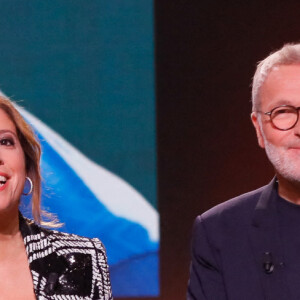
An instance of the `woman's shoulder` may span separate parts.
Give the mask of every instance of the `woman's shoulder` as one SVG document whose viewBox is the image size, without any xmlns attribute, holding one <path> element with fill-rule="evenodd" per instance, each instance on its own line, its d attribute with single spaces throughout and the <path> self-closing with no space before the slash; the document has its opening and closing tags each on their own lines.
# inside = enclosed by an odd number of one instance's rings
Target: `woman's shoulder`
<svg viewBox="0 0 300 300">
<path fill-rule="evenodd" d="M 68 233 L 44 227 L 35 223 L 33 220 L 24 217 L 20 225 L 24 240 L 35 242 L 50 243 L 56 252 L 68 252 L 74 250 L 77 252 L 89 252 L 93 251 L 101 252 L 105 257 L 106 253 L 105 248 L 103 244 L 99 238 L 93 238 L 81 236 L 73 233 Z"/>
<path fill-rule="evenodd" d="M 76 249 L 80 252 L 89 252 L 95 250 L 99 253 L 100 251 L 106 257 L 106 252 L 105 248 L 103 244 L 99 238 L 92 238 L 86 237 L 71 233 L 61 232 L 56 230 L 41 228 L 42 232 L 46 234 L 52 245 L 55 247 L 56 251 L 60 250 L 65 251 L 68 249 Z"/>
<path fill-rule="evenodd" d="M 72 233 L 70 233 L 62 232 L 57 230 L 41 227 L 40 228 L 41 230 L 52 242 L 57 244 L 57 247 L 61 246 L 62 247 L 72 246 L 77 245 L 81 247 L 96 247 L 97 249 L 101 249 L 105 250 L 104 247 L 103 243 L 101 242 L 99 238 L 92 238 L 86 237 Z"/>
</svg>

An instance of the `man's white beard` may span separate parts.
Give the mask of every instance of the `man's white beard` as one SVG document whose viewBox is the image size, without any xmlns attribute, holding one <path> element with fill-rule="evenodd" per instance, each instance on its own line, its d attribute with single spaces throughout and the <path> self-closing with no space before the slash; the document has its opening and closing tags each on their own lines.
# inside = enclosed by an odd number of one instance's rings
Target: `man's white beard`
<svg viewBox="0 0 300 300">
<path fill-rule="evenodd" d="M 274 167 L 277 173 L 287 180 L 292 181 L 300 182 L 300 149 L 298 154 L 289 152 L 288 147 L 282 147 L 276 146 L 271 143 L 263 136 L 265 147 L 266 153 L 270 161 Z"/>
</svg>

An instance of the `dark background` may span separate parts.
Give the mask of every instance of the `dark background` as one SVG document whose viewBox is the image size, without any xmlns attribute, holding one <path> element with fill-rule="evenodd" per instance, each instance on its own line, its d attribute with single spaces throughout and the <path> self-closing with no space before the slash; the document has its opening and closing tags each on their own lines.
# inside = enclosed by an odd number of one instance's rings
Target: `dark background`
<svg viewBox="0 0 300 300">
<path fill-rule="evenodd" d="M 156 0 L 155 5 L 157 125 L 158 162 L 158 200 L 161 217 L 161 300 L 185 299 L 190 257 L 189 253 L 192 224 L 196 216 L 213 206 L 230 198 L 256 188 L 269 182 L 273 175 L 272 169 L 265 157 L 264 151 L 258 147 L 254 130 L 250 121 L 251 105 L 251 81 L 257 62 L 286 43 L 300 41 L 300 3 L 295 1 L 162 1 Z"/>
</svg>

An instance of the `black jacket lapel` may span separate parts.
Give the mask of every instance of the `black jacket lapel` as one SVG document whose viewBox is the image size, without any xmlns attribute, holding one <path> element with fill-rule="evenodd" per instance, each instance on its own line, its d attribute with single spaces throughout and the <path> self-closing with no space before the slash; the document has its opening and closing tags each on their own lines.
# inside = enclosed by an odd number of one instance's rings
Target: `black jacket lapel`
<svg viewBox="0 0 300 300">
<path fill-rule="evenodd" d="M 250 231 L 250 238 L 255 259 L 257 264 L 258 272 L 261 278 L 262 287 L 264 294 L 264 299 L 276 300 L 289 299 L 288 291 L 285 276 L 285 272 L 283 252 L 283 246 L 280 237 L 277 213 L 276 202 L 277 195 L 275 178 L 263 191 L 259 199 L 254 212 L 252 225 Z"/>
</svg>

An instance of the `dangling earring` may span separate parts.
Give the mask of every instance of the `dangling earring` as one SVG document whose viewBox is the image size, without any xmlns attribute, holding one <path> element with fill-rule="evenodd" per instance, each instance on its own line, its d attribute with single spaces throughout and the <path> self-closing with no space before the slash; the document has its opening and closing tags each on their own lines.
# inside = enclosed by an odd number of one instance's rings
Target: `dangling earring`
<svg viewBox="0 0 300 300">
<path fill-rule="evenodd" d="M 33 190 L 33 183 L 31 179 L 27 176 L 24 178 L 27 179 L 30 185 L 30 188 L 28 192 L 26 193 L 23 192 L 22 194 L 26 196 L 31 194 Z"/>
</svg>

